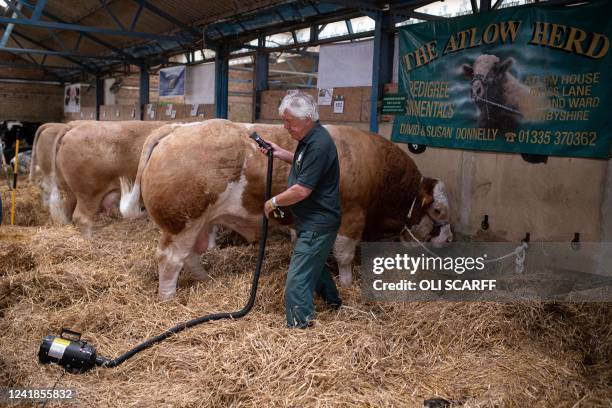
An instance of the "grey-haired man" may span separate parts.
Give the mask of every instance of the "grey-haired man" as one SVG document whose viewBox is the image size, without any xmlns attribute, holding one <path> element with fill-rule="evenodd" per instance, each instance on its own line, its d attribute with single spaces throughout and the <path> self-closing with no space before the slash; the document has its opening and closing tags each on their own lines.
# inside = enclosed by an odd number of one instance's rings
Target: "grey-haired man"
<svg viewBox="0 0 612 408">
<path fill-rule="evenodd" d="M 342 303 L 335 284 L 325 263 L 332 249 L 340 225 L 341 217 L 339 182 L 339 165 L 336 147 L 327 130 L 319 123 L 317 106 L 312 96 L 302 93 L 286 95 L 278 109 L 288 133 L 298 142 L 296 150 L 292 153 L 271 142 L 274 152 L 274 157 L 291 164 L 291 168 L 288 181 L 288 188 L 265 203 L 264 208 L 266 216 L 279 206 L 289 207 L 294 217 L 297 240 L 289 267 L 285 290 L 285 308 L 288 327 L 307 328 L 315 314 L 313 292 L 317 292 L 331 307 L 338 308 Z"/>
</svg>

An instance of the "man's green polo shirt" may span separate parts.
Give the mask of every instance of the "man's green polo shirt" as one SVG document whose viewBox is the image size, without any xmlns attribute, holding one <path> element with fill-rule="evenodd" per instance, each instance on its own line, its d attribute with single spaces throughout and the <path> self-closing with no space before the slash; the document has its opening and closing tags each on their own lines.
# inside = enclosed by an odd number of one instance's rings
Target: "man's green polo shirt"
<svg viewBox="0 0 612 408">
<path fill-rule="evenodd" d="M 299 143 L 294 154 L 294 158 L 290 172 L 288 182 L 289 187 L 296 184 L 309 188 L 313 191 L 307 198 L 291 206 L 290 209 L 295 219 L 296 231 L 306 231 L 329 232 L 338 230 L 341 220 L 341 210 L 339 186 L 340 182 L 340 176 L 338 156 L 336 147 L 330 135 L 324 127 L 317 121 L 313 128 Z"/>
</svg>

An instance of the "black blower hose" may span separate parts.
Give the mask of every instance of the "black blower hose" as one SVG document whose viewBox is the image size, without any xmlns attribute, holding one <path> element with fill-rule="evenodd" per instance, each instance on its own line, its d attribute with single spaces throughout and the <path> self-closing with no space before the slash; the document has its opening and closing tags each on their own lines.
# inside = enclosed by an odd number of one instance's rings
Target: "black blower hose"
<svg viewBox="0 0 612 408">
<path fill-rule="evenodd" d="M 256 296 L 261 269 L 265 253 L 268 225 L 268 220 L 264 214 L 262 221 L 261 236 L 256 267 L 252 280 L 252 284 L 249 299 L 245 306 L 240 310 L 233 312 L 224 312 L 205 315 L 179 324 L 152 338 L 145 341 L 118 357 L 112 360 L 101 356 L 97 356 L 95 361 L 96 365 L 110 368 L 118 366 L 136 354 L 164 340 L 170 336 L 186 329 L 205 322 L 227 319 L 235 319 L 242 318 L 250 312 L 254 304 Z M 268 161 L 266 181 L 265 197 L 265 201 L 270 200 L 272 185 L 273 155 L 273 151 L 270 147 L 267 152 Z"/>
</svg>

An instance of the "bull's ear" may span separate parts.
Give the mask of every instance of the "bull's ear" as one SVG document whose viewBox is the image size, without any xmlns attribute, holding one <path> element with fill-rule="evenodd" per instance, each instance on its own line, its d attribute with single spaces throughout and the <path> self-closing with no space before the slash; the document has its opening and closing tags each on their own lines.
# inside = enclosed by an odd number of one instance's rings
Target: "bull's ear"
<svg viewBox="0 0 612 408">
<path fill-rule="evenodd" d="M 462 69 L 464 76 L 468 79 L 472 79 L 473 77 L 473 70 L 472 66 L 465 64 L 462 65 Z"/>
<path fill-rule="evenodd" d="M 510 57 L 499 63 L 495 64 L 494 69 L 496 74 L 499 75 L 505 74 L 510 68 L 514 63 L 514 58 Z"/>
</svg>

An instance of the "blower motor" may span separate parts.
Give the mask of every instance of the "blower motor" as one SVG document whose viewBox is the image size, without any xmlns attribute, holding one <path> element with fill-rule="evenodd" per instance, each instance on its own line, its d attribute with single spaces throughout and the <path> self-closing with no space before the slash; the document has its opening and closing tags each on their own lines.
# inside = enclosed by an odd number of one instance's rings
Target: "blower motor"
<svg viewBox="0 0 612 408">
<path fill-rule="evenodd" d="M 97 364 L 101 363 L 102 359 L 97 357 L 95 348 L 86 342 L 81 340 L 81 334 L 67 329 L 62 329 L 60 336 L 49 335 L 44 338 L 40 346 L 38 355 L 40 363 L 45 364 L 55 363 L 61 366 L 71 373 L 81 373 L 89 370 Z"/>
</svg>

